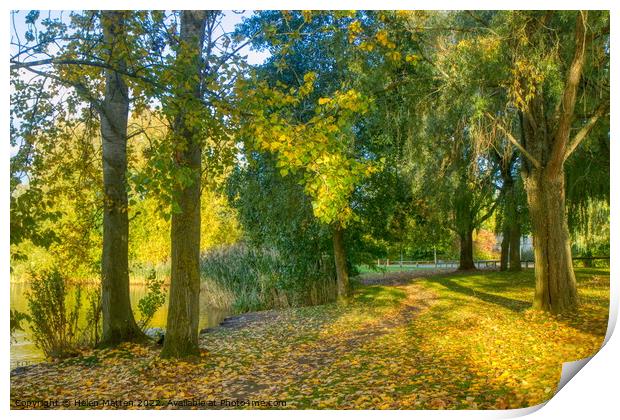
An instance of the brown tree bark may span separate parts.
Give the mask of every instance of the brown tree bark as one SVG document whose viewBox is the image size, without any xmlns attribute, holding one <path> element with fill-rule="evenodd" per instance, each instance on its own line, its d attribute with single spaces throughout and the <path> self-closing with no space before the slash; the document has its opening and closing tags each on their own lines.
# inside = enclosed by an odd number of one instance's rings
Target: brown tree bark
<svg viewBox="0 0 620 420">
<path fill-rule="evenodd" d="M 102 142 L 104 197 L 102 268 L 102 318 L 103 330 L 102 345 L 112 345 L 127 341 L 140 341 L 147 339 L 136 324 L 131 307 L 129 293 L 128 248 L 128 204 L 126 175 L 127 167 L 127 128 L 129 108 L 128 88 L 121 75 L 114 70 L 105 70 L 105 94 L 100 110 L 100 119 Z M 122 70 L 125 66 L 124 60 L 117 57 L 120 52 L 120 37 L 124 36 L 124 12 L 104 11 L 102 17 L 104 40 L 110 55 L 110 61 Z"/>
<path fill-rule="evenodd" d="M 545 101 L 542 95 L 535 96 L 524 110 L 522 119 L 525 148 L 529 155 L 527 163 L 524 167 L 524 182 L 532 224 L 532 231 L 534 242 L 536 287 L 534 301 L 535 308 L 553 312 L 560 312 L 572 310 L 577 306 L 578 302 L 565 209 L 564 162 L 568 154 L 570 129 L 573 122 L 577 91 L 585 60 L 587 20 L 587 11 L 578 11 L 576 22 L 574 55 L 567 73 L 561 104 L 557 111 L 557 125 L 553 128 L 548 125 L 548 119 L 545 114 Z"/>
<path fill-rule="evenodd" d="M 339 300 L 344 300 L 348 297 L 349 291 L 349 278 L 347 268 L 346 251 L 345 249 L 343 236 L 344 231 L 341 226 L 338 225 L 333 228 L 332 236 L 333 242 L 334 256 L 337 278 L 337 291 Z"/>
<path fill-rule="evenodd" d="M 502 231 L 502 237 L 500 257 L 500 271 L 507 271 L 508 269 L 509 256 L 510 240 L 510 230 L 505 228 Z"/>
<path fill-rule="evenodd" d="M 535 258 L 535 271 L 536 283 L 534 304 L 535 308 L 558 313 L 574 308 L 578 303 L 575 277 L 572 263 L 572 259 L 568 228 L 565 213 L 564 174 L 550 174 L 545 170 L 534 170 L 525 178 L 525 185 L 532 222 Z"/>
<path fill-rule="evenodd" d="M 460 255 L 459 270 L 470 270 L 476 268 L 474 263 L 473 256 L 473 229 L 470 229 L 465 232 L 459 233 L 460 245 Z"/>
<path fill-rule="evenodd" d="M 172 213 L 171 226 L 171 275 L 170 294 L 166 333 L 161 356 L 169 358 L 180 358 L 199 354 L 198 337 L 200 278 L 199 266 L 200 248 L 200 228 L 201 164 L 202 142 L 201 134 L 192 118 L 193 107 L 199 106 L 201 95 L 201 77 L 202 65 L 201 54 L 205 36 L 205 28 L 208 11 L 182 11 L 181 16 L 180 43 L 177 59 L 178 67 L 194 66 L 191 76 L 178 81 L 177 97 L 174 104 L 176 113 L 173 131 L 175 142 L 175 165 L 184 170 L 189 170 L 190 183 L 177 186 L 174 196 L 180 210 Z"/>
<path fill-rule="evenodd" d="M 521 256 L 520 249 L 521 231 L 521 227 L 518 219 L 516 213 L 513 219 L 510 228 L 510 267 L 510 271 L 521 271 Z"/>
</svg>

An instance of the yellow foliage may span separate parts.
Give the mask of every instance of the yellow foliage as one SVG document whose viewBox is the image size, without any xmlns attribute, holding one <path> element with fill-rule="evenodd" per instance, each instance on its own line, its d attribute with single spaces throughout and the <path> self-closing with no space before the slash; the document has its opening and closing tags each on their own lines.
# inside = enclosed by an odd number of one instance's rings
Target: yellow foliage
<svg viewBox="0 0 620 420">
<path fill-rule="evenodd" d="M 358 34 L 363 31 L 362 30 L 361 24 L 359 20 L 355 20 L 349 25 L 348 29 L 350 33 L 354 35 Z"/>
<path fill-rule="evenodd" d="M 544 74 L 538 67 L 536 64 L 524 59 L 519 59 L 514 64 L 513 68 L 511 69 L 512 77 L 512 81 L 509 87 L 511 96 L 514 104 L 520 109 L 524 111 L 528 104 L 535 96 L 541 87 L 544 80 Z"/>
<path fill-rule="evenodd" d="M 414 54 L 408 54 L 405 59 L 407 63 L 408 62 L 415 62 L 419 60 L 421 58 L 418 55 Z"/>
<path fill-rule="evenodd" d="M 354 216 L 348 202 L 354 188 L 369 171 L 370 162 L 360 162 L 349 156 L 347 152 L 351 139 L 350 126 L 357 117 L 368 110 L 369 103 L 358 90 L 336 91 L 332 98 L 324 97 L 319 98 L 315 116 L 307 122 L 301 123 L 292 119 L 287 112 L 290 99 L 302 97 L 312 91 L 317 75 L 311 72 L 304 75 L 304 84 L 296 90 L 280 86 L 276 90 L 262 84 L 260 91 L 265 97 L 263 101 L 284 111 L 282 113 L 265 110 L 260 101 L 254 103 L 256 107 L 255 113 L 261 116 L 253 119 L 253 123 L 245 126 L 257 149 L 276 153 L 278 167 L 282 176 L 286 176 L 290 173 L 300 173 L 302 177 L 300 182 L 311 199 L 314 215 L 327 225 L 336 222 L 344 227 Z"/>
<path fill-rule="evenodd" d="M 389 42 L 388 34 L 385 30 L 381 30 L 376 33 L 375 37 L 378 43 L 383 46 L 388 46 Z"/>
<path fill-rule="evenodd" d="M 396 51 L 388 53 L 388 57 L 393 61 L 400 61 L 402 57 L 400 53 Z"/>
</svg>

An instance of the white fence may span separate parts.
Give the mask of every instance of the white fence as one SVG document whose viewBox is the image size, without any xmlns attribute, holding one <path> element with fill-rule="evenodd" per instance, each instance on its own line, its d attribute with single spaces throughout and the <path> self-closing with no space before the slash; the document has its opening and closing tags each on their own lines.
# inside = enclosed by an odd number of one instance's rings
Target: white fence
<svg viewBox="0 0 620 420">
<path fill-rule="evenodd" d="M 416 261 L 394 260 L 385 259 L 385 260 L 377 259 L 377 266 L 381 267 L 420 268 L 458 268 L 460 262 L 456 260 L 420 260 Z M 474 265 L 478 268 L 497 268 L 500 264 L 500 260 L 490 259 L 492 260 L 475 260 Z M 586 261 L 591 262 L 595 260 L 609 260 L 609 256 L 602 256 L 600 257 L 573 257 L 573 262 L 578 261 Z M 521 263 L 522 267 L 529 268 L 534 266 L 534 260 L 522 260 Z"/>
</svg>

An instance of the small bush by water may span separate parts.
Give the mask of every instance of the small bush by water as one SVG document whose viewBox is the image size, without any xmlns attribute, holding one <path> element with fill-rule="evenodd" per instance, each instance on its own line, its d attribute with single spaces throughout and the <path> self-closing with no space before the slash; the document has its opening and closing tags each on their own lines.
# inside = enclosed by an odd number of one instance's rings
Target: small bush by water
<svg viewBox="0 0 620 420">
<path fill-rule="evenodd" d="M 78 283 L 69 293 L 69 283 L 66 278 L 58 269 L 55 268 L 32 274 L 31 290 L 26 294 L 29 314 L 19 314 L 15 319 L 21 322 L 15 325 L 15 329 L 24 329 L 22 322 L 28 322 L 35 345 L 49 358 L 60 359 L 75 355 L 78 348 L 86 346 L 91 347 L 97 344 L 101 336 L 101 297 L 99 288 L 85 288 Z M 86 321 L 80 329 L 80 319 L 85 317 Z M 82 307 L 86 302 L 86 308 Z"/>
<path fill-rule="evenodd" d="M 138 324 L 143 331 L 147 329 L 155 314 L 166 302 L 166 291 L 163 286 L 164 280 L 163 278 L 159 278 L 156 271 L 152 269 L 146 276 L 146 280 L 147 294 L 140 299 L 138 303 L 138 307 L 141 317 Z"/>
</svg>

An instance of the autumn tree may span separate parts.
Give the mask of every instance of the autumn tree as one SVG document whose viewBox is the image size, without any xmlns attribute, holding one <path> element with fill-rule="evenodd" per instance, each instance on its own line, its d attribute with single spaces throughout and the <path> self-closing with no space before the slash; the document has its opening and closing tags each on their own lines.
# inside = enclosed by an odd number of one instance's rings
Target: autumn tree
<svg viewBox="0 0 620 420">
<path fill-rule="evenodd" d="M 162 353 L 163 357 L 181 357 L 199 354 L 198 336 L 200 278 L 199 267 L 200 245 L 200 210 L 202 133 L 200 127 L 200 112 L 203 108 L 202 99 L 202 74 L 204 66 L 201 55 L 205 38 L 205 29 L 208 17 L 212 19 L 218 12 L 196 11 L 182 11 L 181 16 L 180 34 L 175 65 L 174 84 L 175 96 L 167 106 L 172 107 L 173 121 L 174 162 L 185 173 L 185 180 L 180 182 L 173 193 L 178 210 L 172 213 L 171 234 L 171 268 L 170 297 L 168 313 L 166 337 Z"/>
<path fill-rule="evenodd" d="M 608 83 L 609 49 L 608 35 L 609 15 L 605 12 L 515 12 L 509 13 L 500 28 L 506 36 L 506 52 L 510 59 L 508 85 L 511 98 L 510 104 L 516 111 L 523 124 L 523 137 L 513 135 L 512 124 L 506 124 L 504 111 L 490 116 L 523 156 L 523 174 L 534 238 L 536 283 L 534 306 L 539 309 L 558 312 L 574 309 L 578 302 L 566 214 L 565 197 L 566 190 L 564 168 L 565 163 L 585 139 L 599 120 L 609 113 L 609 87 Z M 587 110 L 585 116 L 576 119 L 576 106 L 579 102 L 580 108 Z"/>
<path fill-rule="evenodd" d="M 424 151 L 425 160 L 418 160 L 420 166 L 412 167 L 413 176 L 418 182 L 416 188 L 417 194 L 426 197 L 433 205 L 438 217 L 443 218 L 443 224 L 455 233 L 459 242 L 459 270 L 475 269 L 474 259 L 473 232 L 492 216 L 499 202 L 494 180 L 496 171 L 494 163 L 485 156 L 476 156 L 470 132 L 466 128 L 468 121 L 466 109 L 456 107 L 457 120 L 450 118 L 451 111 L 446 110 L 442 107 L 435 107 L 436 116 L 429 118 L 429 125 L 425 132 L 428 143 L 417 147 Z"/>
<path fill-rule="evenodd" d="M 105 47 L 108 53 L 108 62 L 111 67 L 105 70 L 105 92 L 103 100 L 99 107 L 102 145 L 104 196 L 103 229 L 102 275 L 103 344 L 114 344 L 126 341 L 142 340 L 146 338 L 137 325 L 134 318 L 129 297 L 129 267 L 128 254 L 129 232 L 127 184 L 127 141 L 130 98 L 127 85 L 122 74 L 126 67 L 127 48 L 122 41 L 126 36 L 125 12 L 103 11 L 101 17 Z"/>
<path fill-rule="evenodd" d="M 346 255 L 343 238 L 343 230 L 353 216 L 349 200 L 355 186 L 365 176 L 369 175 L 373 170 L 373 166 L 363 160 L 358 160 L 347 153 L 347 147 L 352 138 L 350 121 L 359 113 L 363 114 L 366 104 L 356 91 L 337 92 L 333 98 L 321 98 L 315 106 L 316 114 L 304 124 L 291 117 L 287 109 L 290 104 L 297 104 L 313 89 L 312 85 L 316 76 L 312 73 L 307 73 L 303 85 L 291 93 L 263 86 L 256 90 L 252 99 L 254 104 L 268 103 L 277 104 L 275 109 L 266 110 L 254 105 L 253 114 L 253 124 L 248 128 L 257 147 L 276 154 L 281 175 L 286 176 L 289 172 L 301 174 L 305 191 L 312 199 L 312 207 L 315 216 L 324 223 L 332 227 L 333 248 L 338 280 L 338 295 L 342 300 L 347 296 L 349 291 Z"/>
<path fill-rule="evenodd" d="M 141 181 L 145 185 L 159 190 L 163 206 L 170 209 L 171 223 L 171 284 L 166 337 L 162 353 L 163 357 L 184 357 L 198 354 L 198 334 L 200 279 L 199 267 L 201 235 L 201 195 L 203 188 L 215 186 L 234 161 L 236 150 L 233 134 L 235 126 L 231 115 L 235 107 L 232 88 L 244 66 L 239 51 L 247 44 L 247 40 L 235 38 L 222 27 L 223 14 L 219 11 L 184 11 L 168 13 L 153 11 L 145 23 L 149 31 L 148 44 L 153 49 L 150 61 L 153 71 L 152 95 L 162 104 L 155 105 L 167 122 L 168 134 L 163 140 L 154 142 L 149 159 L 153 170 Z"/>
<path fill-rule="evenodd" d="M 73 15 L 70 28 L 60 19 L 46 19 L 43 24 L 46 31 L 40 32 L 33 30 L 26 35 L 26 40 L 33 44 L 17 45 L 18 52 L 11 59 L 12 68 L 18 71 L 24 70 L 44 79 L 43 86 L 50 80 L 57 86 L 71 90 L 72 94 L 64 104 L 67 121 L 80 119 L 76 109 L 84 104 L 98 113 L 102 141 L 103 193 L 103 235 L 102 268 L 103 344 L 107 344 L 146 339 L 134 320 L 129 298 L 128 239 L 128 206 L 126 176 L 127 166 L 127 125 L 130 101 L 129 92 L 124 76 L 131 71 L 127 69 L 126 62 L 133 48 L 127 44 L 130 30 L 127 23 L 131 15 L 123 12 L 86 12 Z M 57 97 L 48 96 L 46 105 L 36 102 L 34 112 L 40 106 L 46 110 Z M 27 19 L 34 30 L 39 14 L 31 12 Z M 65 48 L 59 52 L 53 46 L 58 42 L 65 43 Z M 22 138 L 28 143 L 32 137 L 31 132 L 22 133 Z M 82 111 L 82 117 L 92 122 L 92 114 Z M 49 125 L 50 119 L 40 118 L 39 122 Z M 101 88 L 104 92 L 103 101 L 98 97 Z M 37 33 L 36 39 L 32 34 Z"/>
<path fill-rule="evenodd" d="M 118 22 L 119 14 L 104 13 L 103 23 L 108 25 L 101 38 L 92 34 L 102 26 L 93 26 L 98 14 L 94 13 L 74 17 L 81 36 L 73 37 L 85 44 L 72 44 L 57 56 L 48 52 L 45 59 L 14 63 L 15 68 L 25 69 L 53 80 L 60 85 L 70 87 L 78 101 L 84 101 L 101 116 L 104 141 L 106 190 L 113 200 L 106 200 L 106 209 L 118 230 L 110 230 L 110 238 L 126 241 L 128 236 L 122 232 L 127 215 L 126 156 L 126 139 L 136 135 L 148 135 L 148 131 L 140 125 L 129 135 L 126 128 L 128 107 L 127 92 L 134 94 L 132 106 L 136 115 L 150 108 L 168 122 L 167 136 L 154 137 L 149 160 L 153 170 L 132 179 L 139 193 L 157 189 L 171 210 L 171 242 L 172 273 L 168 333 L 164 354 L 173 357 L 197 353 L 199 277 L 201 178 L 218 172 L 235 153 L 220 108 L 228 95 L 226 88 L 234 78 L 229 66 L 243 44 L 233 46 L 229 35 L 220 33 L 221 12 L 174 12 L 169 14 L 154 11 L 126 14 L 133 19 Z M 104 257 L 104 266 L 116 275 L 127 273 L 126 256 L 109 265 L 114 259 Z M 104 299 L 105 305 L 130 303 L 122 297 L 124 288 L 108 288 L 113 299 Z M 52 66 L 59 74 L 37 70 L 40 66 Z M 122 242 L 118 248 L 106 248 L 110 253 L 127 251 Z M 64 26 L 51 26 L 64 36 Z M 207 170 L 202 170 L 202 161 L 207 156 Z M 99 100 L 99 91 L 105 92 L 104 101 Z M 27 47 L 25 57 L 32 59 Z M 51 45 L 55 38 L 46 38 Z M 180 16 L 180 28 L 175 24 Z M 121 316 L 127 323 L 130 317 Z"/>
<path fill-rule="evenodd" d="M 263 68 L 273 73 L 259 72 L 264 78 L 254 78 L 239 86 L 240 95 L 244 97 L 245 111 L 250 116 L 244 125 L 249 146 L 259 151 L 274 154 L 281 176 L 295 175 L 311 200 L 314 216 L 325 225 L 330 227 L 339 299 L 345 299 L 349 292 L 349 279 L 345 232 L 348 225 L 355 217 L 351 204 L 352 193 L 361 180 L 373 171 L 369 161 L 356 153 L 356 122 L 369 108 L 369 100 L 351 86 L 347 64 L 347 33 L 343 29 L 352 18 L 346 13 L 318 12 L 264 12 L 246 24 L 246 31 L 259 27 L 264 33 L 254 41 L 257 46 L 269 49 L 273 56 Z M 315 28 L 311 32 L 305 28 Z"/>
<path fill-rule="evenodd" d="M 433 66 L 444 91 L 450 89 L 454 98 L 469 97 L 474 111 L 469 127 L 491 123 L 494 128 L 482 130 L 494 133 L 494 139 L 485 142 L 479 150 L 496 148 L 499 142 L 508 140 L 519 154 L 535 244 L 536 262 L 536 280 L 535 307 L 556 312 L 573 308 L 577 302 L 576 290 L 566 218 L 564 164 L 608 111 L 608 75 L 609 63 L 608 12 L 504 12 L 482 11 L 435 14 L 413 14 L 406 19 L 408 30 L 430 49 L 422 51 L 425 59 Z M 441 36 L 425 37 L 420 27 L 432 27 Z M 577 103 L 581 111 L 578 116 L 575 111 Z"/>
<path fill-rule="evenodd" d="M 482 89 L 468 79 L 474 74 L 469 67 L 464 68 L 463 62 L 477 63 L 478 57 L 485 53 L 485 49 L 470 50 L 468 37 L 477 32 L 472 28 L 459 29 L 463 22 L 455 22 L 454 14 L 422 11 L 380 12 L 374 37 L 361 37 L 360 49 L 373 51 L 383 49 L 383 54 L 390 66 L 384 65 L 382 70 L 384 87 L 377 92 L 398 98 L 398 103 L 391 107 L 379 108 L 391 125 L 400 128 L 396 135 L 404 138 L 404 156 L 408 159 L 400 164 L 409 178 L 414 195 L 430 204 L 437 222 L 453 231 L 458 240 L 460 250 L 459 269 L 473 269 L 473 232 L 493 215 L 498 203 L 498 193 L 495 187 L 497 174 L 495 162 L 485 149 L 478 147 L 477 113 L 480 105 L 477 97 Z M 490 69 L 484 67 L 476 70 L 475 77 L 486 73 Z M 368 33 L 368 29 L 361 24 L 360 34 Z M 397 115 L 396 122 L 390 114 Z"/>
</svg>

